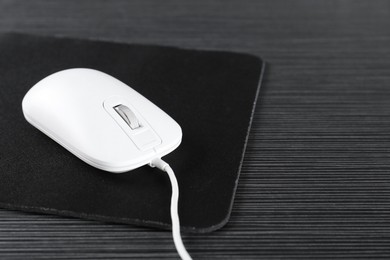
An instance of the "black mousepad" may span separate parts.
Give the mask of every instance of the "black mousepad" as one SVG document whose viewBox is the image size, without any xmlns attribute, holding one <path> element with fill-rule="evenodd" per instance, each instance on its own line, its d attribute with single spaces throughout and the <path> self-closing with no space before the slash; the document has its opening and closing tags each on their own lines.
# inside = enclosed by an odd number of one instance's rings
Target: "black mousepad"
<svg viewBox="0 0 390 260">
<path fill-rule="evenodd" d="M 261 77 L 264 65 L 261 59 L 251 55 L 226 52 L 190 50 L 170 47 L 115 43 L 11 34 L 2 34 L 0 41 L 0 207 L 20 210 L 155 227 L 170 229 L 170 204 L 171 188 L 168 176 L 164 172 L 145 166 L 127 173 L 115 174 L 102 171 L 89 166 L 29 124 L 23 117 L 21 102 L 26 92 L 37 82 L 52 73 L 69 68 L 82 67 L 97 69 L 111 75 L 132 87 L 166 112 L 181 125 L 183 133 L 182 145 L 164 158 L 174 170 L 178 180 L 180 190 L 179 213 L 183 231 L 208 232 L 220 228 L 228 221 L 237 185 L 255 104 L 259 93 Z"/>
</svg>

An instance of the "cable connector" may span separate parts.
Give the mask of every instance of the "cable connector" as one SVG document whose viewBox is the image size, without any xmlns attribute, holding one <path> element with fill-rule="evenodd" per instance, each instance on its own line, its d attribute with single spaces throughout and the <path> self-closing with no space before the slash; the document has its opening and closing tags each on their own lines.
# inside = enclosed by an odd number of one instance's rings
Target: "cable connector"
<svg viewBox="0 0 390 260">
<path fill-rule="evenodd" d="M 153 168 L 156 167 L 162 171 L 166 172 L 166 167 L 170 165 L 164 161 L 160 158 L 155 158 L 157 159 L 153 159 L 149 164 L 149 166 Z"/>
</svg>

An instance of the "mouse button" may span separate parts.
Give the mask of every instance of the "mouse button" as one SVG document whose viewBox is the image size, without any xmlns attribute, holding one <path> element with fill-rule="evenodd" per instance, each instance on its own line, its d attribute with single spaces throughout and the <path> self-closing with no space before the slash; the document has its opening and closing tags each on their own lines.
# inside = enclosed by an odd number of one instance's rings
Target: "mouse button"
<svg viewBox="0 0 390 260">
<path fill-rule="evenodd" d="M 114 96 L 107 99 L 103 102 L 103 107 L 113 120 L 117 124 L 140 151 L 145 151 L 153 148 L 161 143 L 161 139 L 145 118 L 142 117 L 140 113 L 136 110 L 128 100 L 118 96 Z"/>
<path fill-rule="evenodd" d="M 138 149 L 142 150 L 140 151 L 145 151 L 154 147 L 160 144 L 161 144 L 161 139 L 149 128 L 148 128 L 144 130 L 146 131 L 141 131 L 131 136 L 132 141 L 134 142 Z"/>
<path fill-rule="evenodd" d="M 145 127 L 144 121 L 136 109 L 131 105 L 129 101 L 125 100 L 121 97 L 117 96 L 113 96 L 103 101 L 103 106 L 105 110 L 110 116 L 125 132 L 129 129 L 133 133 L 144 130 L 144 125 Z"/>
<path fill-rule="evenodd" d="M 126 106 L 121 104 L 114 107 L 114 110 L 118 113 L 131 129 L 136 129 L 140 127 L 139 121 L 137 117 L 133 111 L 129 108 Z"/>
</svg>

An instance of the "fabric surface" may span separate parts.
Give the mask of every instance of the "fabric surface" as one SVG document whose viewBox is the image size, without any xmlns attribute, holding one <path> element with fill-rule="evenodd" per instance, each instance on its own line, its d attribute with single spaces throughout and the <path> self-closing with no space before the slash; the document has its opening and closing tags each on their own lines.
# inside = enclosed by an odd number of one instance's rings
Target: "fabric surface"
<svg viewBox="0 0 390 260">
<path fill-rule="evenodd" d="M 169 47 L 137 45 L 32 36 L 16 34 L 3 34 L 0 38 L 0 207 L 115 222 L 133 224 L 170 229 L 169 208 L 171 189 L 168 177 L 164 172 L 145 166 L 124 174 L 114 174 L 95 169 L 80 160 L 25 121 L 21 107 L 21 102 L 24 95 L 36 82 L 52 73 L 68 68 L 85 67 L 103 71 L 126 83 L 165 111 L 181 125 L 183 132 L 183 140 L 179 148 L 164 158 L 175 171 L 180 189 L 179 213 L 183 230 L 197 232 L 208 232 L 222 227 L 228 220 L 233 200 L 254 108 L 259 91 L 262 72 L 264 67 L 261 59 L 252 55 L 224 52 L 188 50 Z"/>
</svg>

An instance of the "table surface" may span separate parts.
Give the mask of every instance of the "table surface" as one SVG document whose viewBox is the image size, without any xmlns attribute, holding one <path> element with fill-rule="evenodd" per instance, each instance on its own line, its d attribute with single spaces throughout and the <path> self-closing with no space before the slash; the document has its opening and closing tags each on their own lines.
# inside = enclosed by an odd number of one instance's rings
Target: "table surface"
<svg viewBox="0 0 390 260">
<path fill-rule="evenodd" d="M 237 259 L 327 259 L 390 258 L 390 22 L 390 2 L 386 1 L 238 1 L 163 1 L 101 1 L 40 1 L 0 0 L 0 32 L 23 32 L 42 35 L 52 35 L 131 43 L 163 44 L 191 48 L 242 51 L 262 56 L 268 63 L 244 161 L 242 172 L 230 221 L 223 229 L 209 234 L 183 234 L 183 240 L 194 259 L 228 258 Z M 4 210 L 0 210 L 0 259 L 74 259 L 125 259 L 154 258 L 177 259 L 177 255 L 169 232 L 152 229 Z"/>
</svg>

